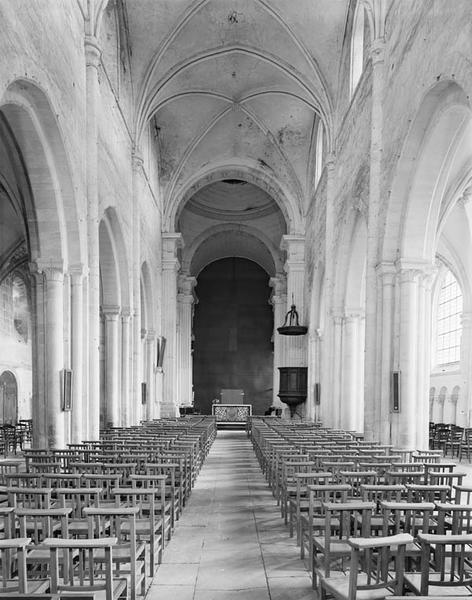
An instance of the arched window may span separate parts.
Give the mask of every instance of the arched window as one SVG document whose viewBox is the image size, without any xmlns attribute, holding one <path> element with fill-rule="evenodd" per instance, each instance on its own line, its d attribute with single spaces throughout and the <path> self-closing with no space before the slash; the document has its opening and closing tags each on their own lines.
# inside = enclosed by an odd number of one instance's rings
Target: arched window
<svg viewBox="0 0 472 600">
<path fill-rule="evenodd" d="M 450 270 L 447 270 L 443 278 L 439 294 L 437 314 L 437 332 L 436 361 L 437 365 L 443 365 L 460 361 L 460 350 L 462 327 L 461 322 L 461 318 L 463 307 L 463 301 L 461 289 L 456 279 Z"/>
<path fill-rule="evenodd" d="M 350 72 L 350 97 L 352 98 L 360 79 L 364 69 L 366 55 L 365 51 L 369 36 L 368 21 L 366 17 L 366 12 L 361 0 L 358 0 L 353 21 L 353 25 L 351 37 Z"/>
<path fill-rule="evenodd" d="M 316 137 L 315 156 L 315 188 L 318 184 L 321 176 L 324 160 L 324 128 L 323 123 L 319 119 L 318 124 Z"/>
</svg>

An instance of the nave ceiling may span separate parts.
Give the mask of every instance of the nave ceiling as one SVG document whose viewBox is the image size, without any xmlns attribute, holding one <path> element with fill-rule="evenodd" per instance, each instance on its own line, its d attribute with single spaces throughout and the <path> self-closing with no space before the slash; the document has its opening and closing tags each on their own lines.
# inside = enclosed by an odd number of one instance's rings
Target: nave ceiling
<svg viewBox="0 0 472 600">
<path fill-rule="evenodd" d="M 137 123 L 138 135 L 150 118 L 159 138 L 160 158 L 160 179 L 166 210 L 176 198 L 182 198 L 190 184 L 216 169 L 227 167 L 251 169 L 277 182 L 302 216 L 313 191 L 314 142 L 319 117 L 329 126 L 336 88 L 349 0 L 298 0 L 294 3 L 282 0 L 135 0 L 126 3 L 134 84 L 137 91 L 138 118 Z"/>
</svg>

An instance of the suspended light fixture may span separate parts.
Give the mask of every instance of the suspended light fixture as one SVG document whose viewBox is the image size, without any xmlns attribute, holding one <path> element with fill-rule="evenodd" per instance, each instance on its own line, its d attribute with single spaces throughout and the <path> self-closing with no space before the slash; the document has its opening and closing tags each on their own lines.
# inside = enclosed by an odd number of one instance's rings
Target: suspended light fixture
<svg viewBox="0 0 472 600">
<path fill-rule="evenodd" d="M 287 312 L 283 326 L 280 327 L 276 330 L 282 335 L 298 336 L 307 334 L 308 328 L 299 324 L 299 316 L 294 303 L 293 294 L 292 297 L 292 303 L 290 311 Z"/>
</svg>

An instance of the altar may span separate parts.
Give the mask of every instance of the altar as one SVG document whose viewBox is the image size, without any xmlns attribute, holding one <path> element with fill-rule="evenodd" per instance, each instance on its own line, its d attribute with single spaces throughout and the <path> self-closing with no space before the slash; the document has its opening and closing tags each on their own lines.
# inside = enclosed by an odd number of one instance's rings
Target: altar
<svg viewBox="0 0 472 600">
<path fill-rule="evenodd" d="M 252 404 L 212 404 L 212 415 L 215 416 L 217 423 L 234 424 L 241 424 L 246 423 L 248 417 L 252 415 Z"/>
</svg>

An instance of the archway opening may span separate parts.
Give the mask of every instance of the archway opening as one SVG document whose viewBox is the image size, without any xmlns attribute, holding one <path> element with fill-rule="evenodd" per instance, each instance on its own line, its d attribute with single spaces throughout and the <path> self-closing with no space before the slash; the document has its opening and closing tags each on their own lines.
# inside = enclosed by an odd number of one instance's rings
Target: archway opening
<svg viewBox="0 0 472 600">
<path fill-rule="evenodd" d="M 0 376 L 0 422 L 3 424 L 14 424 L 17 422 L 18 412 L 18 388 L 17 381 L 13 373 L 9 371 L 4 371 Z"/>
<path fill-rule="evenodd" d="M 272 403 L 273 367 L 273 346 L 272 342 L 273 316 L 269 303 L 270 293 L 268 273 L 253 261 L 233 257 L 215 261 L 202 270 L 198 277 L 198 304 L 195 309 L 194 328 L 193 374 L 195 409 L 204 414 L 211 414 L 212 401 L 230 398 L 252 405 L 254 414 L 263 414 Z"/>
</svg>

